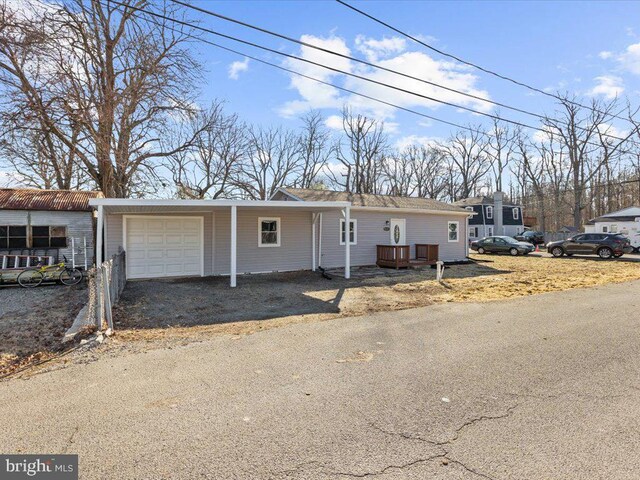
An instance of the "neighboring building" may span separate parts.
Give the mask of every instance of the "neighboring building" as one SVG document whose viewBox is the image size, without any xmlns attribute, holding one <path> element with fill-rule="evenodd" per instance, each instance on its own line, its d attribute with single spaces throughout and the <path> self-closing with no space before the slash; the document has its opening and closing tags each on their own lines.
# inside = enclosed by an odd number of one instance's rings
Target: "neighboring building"
<svg viewBox="0 0 640 480">
<path fill-rule="evenodd" d="M 640 247 L 640 207 L 634 206 L 614 212 L 589 220 L 585 225 L 585 233 L 619 233 L 629 237 L 632 244 L 636 249 Z"/>
<path fill-rule="evenodd" d="M 496 192 L 492 198 L 487 196 L 480 196 L 463 199 L 452 204 L 463 208 L 476 214 L 469 221 L 469 238 L 473 239 L 496 235 L 502 235 L 513 236 L 523 233 L 525 229 L 522 206 L 510 203 L 504 203 L 502 192 Z"/>
<path fill-rule="evenodd" d="M 83 249 L 86 240 L 87 248 L 87 266 L 94 262 L 94 211 L 88 200 L 100 197 L 100 192 L 85 191 L 45 190 L 17 188 L 0 188 L 0 255 L 51 256 L 56 261 L 61 261 L 64 255 L 71 261 L 72 253 L 72 238 L 76 246 L 76 252 L 81 256 L 77 259 L 80 265 L 84 264 Z"/>
<path fill-rule="evenodd" d="M 376 264 L 377 245 L 410 245 L 413 256 L 416 244 L 438 244 L 440 261 L 461 261 L 467 257 L 466 224 L 471 212 L 445 203 L 423 198 L 405 198 L 377 195 L 360 195 L 322 190 L 280 189 L 269 201 L 229 200 L 175 200 L 95 199 L 89 203 L 98 208 L 98 231 L 104 230 L 104 251 L 107 258 L 122 248 L 127 252 L 127 278 L 151 278 L 179 276 L 231 275 L 231 285 L 235 286 L 237 274 L 315 269 L 318 265 L 327 268 L 345 267 L 345 277 L 349 278 L 351 266 Z M 98 236 L 98 261 L 101 257 L 100 235 Z M 349 241 L 345 241 L 346 225 L 349 225 Z"/>
</svg>

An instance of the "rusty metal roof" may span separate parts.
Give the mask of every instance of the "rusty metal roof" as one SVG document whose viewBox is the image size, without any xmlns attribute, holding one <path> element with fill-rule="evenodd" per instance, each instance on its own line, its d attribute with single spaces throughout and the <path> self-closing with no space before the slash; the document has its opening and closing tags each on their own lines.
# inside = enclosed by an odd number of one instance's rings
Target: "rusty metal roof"
<svg viewBox="0 0 640 480">
<path fill-rule="evenodd" d="M 102 192 L 90 191 L 52 190 L 29 189 L 23 188 L 0 188 L 0 210 L 29 210 L 52 211 L 92 211 L 93 209 L 89 204 L 89 199 L 103 197 Z"/>
</svg>

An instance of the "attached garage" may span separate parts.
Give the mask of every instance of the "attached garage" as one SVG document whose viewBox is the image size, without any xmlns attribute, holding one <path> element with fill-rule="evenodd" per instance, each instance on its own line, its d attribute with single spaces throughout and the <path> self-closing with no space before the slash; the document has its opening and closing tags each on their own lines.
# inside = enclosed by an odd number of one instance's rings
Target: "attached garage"
<svg viewBox="0 0 640 480">
<path fill-rule="evenodd" d="M 204 276 L 203 225 L 203 217 L 153 216 L 124 216 L 123 218 L 123 238 L 124 248 L 127 253 L 127 279 L 185 276 Z"/>
</svg>

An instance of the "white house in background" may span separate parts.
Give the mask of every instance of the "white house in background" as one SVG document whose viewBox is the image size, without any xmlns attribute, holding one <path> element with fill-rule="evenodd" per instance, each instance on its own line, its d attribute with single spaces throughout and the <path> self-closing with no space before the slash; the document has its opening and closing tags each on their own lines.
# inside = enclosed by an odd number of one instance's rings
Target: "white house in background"
<svg viewBox="0 0 640 480">
<path fill-rule="evenodd" d="M 439 259 L 445 261 L 461 261 L 467 257 L 467 222 L 472 213 L 452 205 L 430 199 L 352 194 L 332 191 L 282 188 L 268 201 L 230 200 L 181 200 L 97 199 L 90 201 L 98 213 L 97 261 L 110 257 L 122 248 L 127 253 L 127 278 L 134 279 L 180 276 L 230 275 L 230 285 L 235 287 L 237 274 L 302 270 L 315 270 L 319 265 L 326 268 L 345 267 L 345 278 L 350 277 L 350 266 L 375 265 L 377 252 L 376 245 L 408 245 L 415 250 L 415 244 L 439 245 Z"/>
<path fill-rule="evenodd" d="M 589 220 L 585 225 L 585 233 L 619 233 L 629 237 L 632 245 L 636 250 L 640 248 L 640 207 L 634 206 L 614 212 Z"/>
<path fill-rule="evenodd" d="M 55 262 L 62 261 L 64 255 L 71 261 L 74 256 L 78 266 L 83 265 L 85 261 L 84 254 L 86 250 L 86 262 L 89 267 L 94 262 L 94 209 L 89 204 L 90 199 L 100 197 L 102 193 L 91 191 L 48 190 L 20 188 L 0 188 L 0 261 L 0 268 L 8 268 L 18 266 L 25 266 L 24 261 L 28 256 L 49 257 Z M 19 264 L 13 264 L 16 259 Z"/>
</svg>

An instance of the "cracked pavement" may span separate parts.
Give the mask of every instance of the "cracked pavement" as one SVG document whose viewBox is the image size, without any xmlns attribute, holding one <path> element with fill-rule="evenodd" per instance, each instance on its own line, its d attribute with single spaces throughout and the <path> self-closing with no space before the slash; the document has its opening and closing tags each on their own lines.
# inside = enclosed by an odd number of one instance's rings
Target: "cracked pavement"
<svg viewBox="0 0 640 480">
<path fill-rule="evenodd" d="M 79 453 L 81 479 L 340 479 L 359 478 L 394 479 L 637 479 L 640 463 L 640 281 L 483 304 L 450 304 L 279 328 L 242 337 L 221 337 L 176 348 L 98 357 L 97 362 L 76 364 L 28 378 L 0 382 L 0 451 L 7 453 Z M 345 357 L 365 360 L 347 362 Z"/>
</svg>

